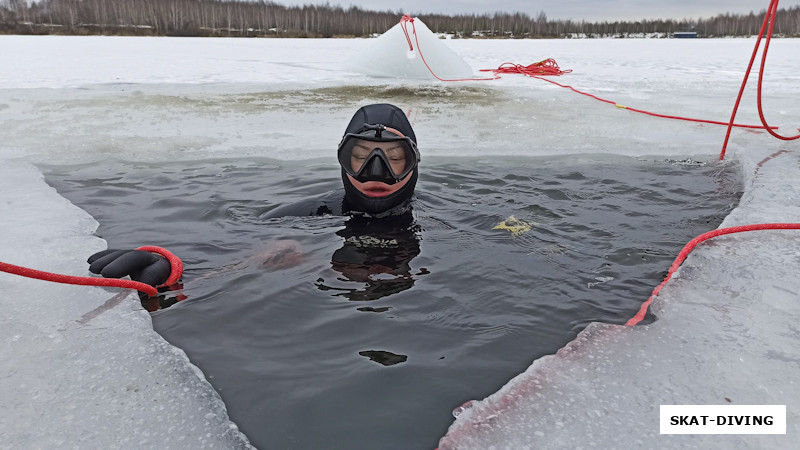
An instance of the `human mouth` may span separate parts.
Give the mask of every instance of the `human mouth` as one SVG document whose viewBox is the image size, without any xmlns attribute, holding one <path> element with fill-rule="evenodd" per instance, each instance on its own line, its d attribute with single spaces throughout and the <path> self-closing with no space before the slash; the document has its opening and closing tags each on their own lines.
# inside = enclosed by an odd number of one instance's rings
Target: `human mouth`
<svg viewBox="0 0 800 450">
<path fill-rule="evenodd" d="M 368 183 L 367 185 L 363 186 L 362 191 L 364 194 L 370 197 L 384 197 L 392 193 L 391 188 L 387 185 L 383 183 Z"/>
</svg>

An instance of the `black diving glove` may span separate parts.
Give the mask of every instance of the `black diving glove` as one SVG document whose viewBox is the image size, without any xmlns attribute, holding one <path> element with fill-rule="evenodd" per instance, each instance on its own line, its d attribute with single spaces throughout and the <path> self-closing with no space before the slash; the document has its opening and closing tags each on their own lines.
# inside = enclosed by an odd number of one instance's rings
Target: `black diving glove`
<svg viewBox="0 0 800 450">
<path fill-rule="evenodd" d="M 89 269 L 92 273 L 101 275 L 107 278 L 121 278 L 128 275 L 132 280 L 137 281 L 156 287 L 164 283 L 169 277 L 171 273 L 171 266 L 168 260 L 162 256 L 151 252 L 139 250 L 118 250 L 110 249 L 96 253 L 89 257 L 87 261 L 90 265 Z"/>
</svg>

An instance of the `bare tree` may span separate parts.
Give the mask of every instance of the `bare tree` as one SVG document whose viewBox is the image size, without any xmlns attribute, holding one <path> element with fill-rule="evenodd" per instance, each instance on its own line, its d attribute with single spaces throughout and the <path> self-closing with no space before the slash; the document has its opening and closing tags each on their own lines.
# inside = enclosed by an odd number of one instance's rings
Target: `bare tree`
<svg viewBox="0 0 800 450">
<path fill-rule="evenodd" d="M 368 11 L 352 6 L 347 9 L 332 5 L 289 7 L 264 0 L 44 0 L 31 2 L 24 0 L 0 0 L 0 32 L 12 33 L 53 32 L 57 26 L 66 33 L 121 33 L 167 35 L 330 37 L 335 36 L 366 36 L 384 32 L 399 21 L 402 11 Z M 637 35 L 643 33 L 667 37 L 676 31 L 694 30 L 703 37 L 746 36 L 757 34 L 767 11 L 739 15 L 728 13 L 705 19 L 666 19 L 633 21 L 593 22 L 549 19 L 543 10 L 534 17 L 522 13 L 464 14 L 452 16 L 433 14 L 419 16 L 432 31 L 462 37 L 548 37 L 553 38 L 577 36 L 600 37 Z M 779 10 L 775 23 L 775 34 L 800 37 L 800 6 Z"/>
</svg>

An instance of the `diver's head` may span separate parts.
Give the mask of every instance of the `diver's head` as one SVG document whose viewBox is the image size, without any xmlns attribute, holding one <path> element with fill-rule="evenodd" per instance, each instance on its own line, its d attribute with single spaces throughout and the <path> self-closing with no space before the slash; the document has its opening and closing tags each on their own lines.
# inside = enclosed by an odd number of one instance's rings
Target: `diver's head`
<svg viewBox="0 0 800 450">
<path fill-rule="evenodd" d="M 390 104 L 376 104 L 363 107 L 356 112 L 346 130 L 338 150 L 338 159 L 342 168 L 342 177 L 346 193 L 346 202 L 350 210 L 375 215 L 386 213 L 391 215 L 394 209 L 408 209 L 398 207 L 408 204 L 413 194 L 418 175 L 417 170 L 420 157 L 416 144 L 415 134 L 403 111 Z"/>
</svg>

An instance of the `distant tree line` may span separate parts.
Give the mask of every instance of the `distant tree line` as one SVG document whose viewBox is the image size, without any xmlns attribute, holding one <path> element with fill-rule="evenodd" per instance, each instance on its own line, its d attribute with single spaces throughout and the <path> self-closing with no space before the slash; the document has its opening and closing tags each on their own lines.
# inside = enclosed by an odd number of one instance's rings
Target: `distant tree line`
<svg viewBox="0 0 800 450">
<path fill-rule="evenodd" d="M 362 37 L 382 33 L 398 23 L 403 11 L 368 11 L 355 7 L 343 8 L 339 6 L 286 6 L 267 1 L 218 0 L 0 0 L 0 32 L 18 34 L 101 34 L 199 36 L 324 37 Z M 584 37 L 633 37 L 641 35 L 660 35 L 666 37 L 677 31 L 696 31 L 700 37 L 747 36 L 758 34 L 765 12 L 742 14 L 723 14 L 707 19 L 616 21 L 591 22 L 567 20 L 552 20 L 542 11 L 534 17 L 521 13 L 506 13 L 459 15 L 420 14 L 419 18 L 435 33 L 446 33 L 458 37 L 545 38 Z M 800 6 L 779 10 L 774 30 L 777 35 L 800 37 Z"/>
</svg>

